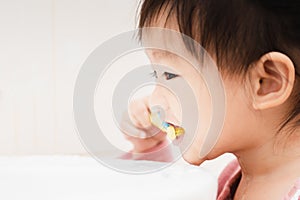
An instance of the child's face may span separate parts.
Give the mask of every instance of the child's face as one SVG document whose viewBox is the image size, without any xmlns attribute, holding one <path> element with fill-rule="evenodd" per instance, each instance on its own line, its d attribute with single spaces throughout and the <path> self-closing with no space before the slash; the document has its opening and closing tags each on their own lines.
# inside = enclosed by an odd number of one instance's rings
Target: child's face
<svg viewBox="0 0 300 200">
<path fill-rule="evenodd" d="M 153 69 L 156 73 L 156 76 L 163 79 L 166 84 L 175 87 L 179 87 L 183 80 L 188 82 L 195 96 L 198 107 L 198 118 L 200 126 L 199 125 L 195 133 L 191 133 L 187 132 L 186 134 L 195 134 L 195 139 L 190 147 L 184 154 L 184 158 L 189 162 L 193 164 L 200 164 L 207 159 L 212 159 L 219 156 L 224 153 L 229 152 L 234 152 L 258 143 L 257 142 L 261 136 L 255 132 L 259 127 L 255 126 L 258 120 L 253 113 L 253 109 L 251 106 L 251 98 L 249 98 L 248 84 L 248 80 L 241 81 L 242 79 L 237 77 L 233 78 L 229 76 L 223 76 L 223 81 L 226 98 L 226 114 L 223 129 L 216 144 L 210 152 L 205 158 L 200 158 L 200 152 L 208 130 L 209 129 L 213 105 L 212 104 L 210 94 L 206 87 L 205 82 L 202 77 L 191 64 L 181 57 L 161 50 L 148 50 L 146 51 L 151 63 L 167 66 L 170 70 L 153 65 Z M 150 106 L 155 106 L 160 105 L 165 111 L 165 121 L 169 122 L 175 125 L 181 125 L 182 120 L 180 103 L 174 94 L 162 86 L 157 85 L 150 98 Z M 169 26 L 168 29 L 178 30 L 176 26 Z M 164 23 L 154 26 L 164 28 Z"/>
<path fill-rule="evenodd" d="M 157 65 L 153 65 L 153 69 L 155 72 L 157 77 L 164 79 L 165 84 L 174 87 L 179 86 L 184 81 L 188 82 L 195 96 L 197 102 L 199 113 L 198 120 L 199 118 L 200 125 L 196 131 L 196 133 L 191 133 L 187 132 L 186 134 L 195 134 L 196 138 L 184 156 L 187 161 L 194 164 L 199 164 L 205 160 L 216 157 L 226 152 L 230 152 L 245 146 L 244 142 L 251 142 L 247 136 L 247 132 L 252 130 L 247 126 L 253 121 L 247 99 L 246 88 L 242 85 L 240 81 L 231 79 L 223 79 L 227 101 L 226 111 L 226 115 L 224 123 L 224 127 L 220 137 L 217 143 L 209 154 L 207 158 L 200 158 L 200 151 L 210 124 L 212 109 L 212 105 L 211 98 L 202 77 L 193 66 L 181 57 L 159 50 L 147 50 L 147 54 L 152 64 L 153 63 L 168 66 L 168 68 L 161 68 Z M 174 94 L 162 86 L 157 85 L 150 98 L 150 106 L 161 106 L 164 110 L 166 115 L 164 120 L 176 125 L 181 125 L 182 120 L 180 103 Z"/>
</svg>

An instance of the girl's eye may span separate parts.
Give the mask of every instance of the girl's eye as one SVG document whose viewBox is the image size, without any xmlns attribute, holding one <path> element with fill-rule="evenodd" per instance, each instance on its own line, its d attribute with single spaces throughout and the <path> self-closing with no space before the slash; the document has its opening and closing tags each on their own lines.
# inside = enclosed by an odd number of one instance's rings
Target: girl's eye
<svg viewBox="0 0 300 200">
<path fill-rule="evenodd" d="M 156 71 L 152 71 L 154 72 L 150 73 L 151 77 L 153 77 L 158 78 L 157 73 Z"/>
<path fill-rule="evenodd" d="M 168 80 L 178 77 L 178 75 L 166 72 L 164 72 L 164 74 L 166 78 L 166 80 Z"/>
</svg>

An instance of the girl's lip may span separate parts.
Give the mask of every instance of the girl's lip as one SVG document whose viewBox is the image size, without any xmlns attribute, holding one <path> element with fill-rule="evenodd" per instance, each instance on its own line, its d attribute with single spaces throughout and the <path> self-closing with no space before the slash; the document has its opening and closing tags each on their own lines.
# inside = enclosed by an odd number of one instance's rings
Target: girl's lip
<svg viewBox="0 0 300 200">
<path fill-rule="evenodd" d="M 169 124 L 175 128 L 183 128 L 177 125 L 175 125 L 175 123 L 168 121 L 164 121 Z"/>
<path fill-rule="evenodd" d="M 175 125 L 175 123 L 170 122 L 167 120 L 165 120 L 161 119 L 160 112 L 158 112 L 153 111 L 150 115 L 150 120 L 152 124 L 167 134 L 169 138 L 172 141 L 176 140 L 181 141 L 179 136 L 183 135 L 185 131 L 182 127 Z"/>
<path fill-rule="evenodd" d="M 184 133 L 183 135 L 181 135 L 177 137 L 176 138 L 176 139 L 172 141 L 172 145 L 173 144 L 177 146 L 179 146 L 182 141 L 184 137 Z"/>
<path fill-rule="evenodd" d="M 178 120 L 177 122 L 176 118 L 175 120 L 171 120 L 165 119 L 164 121 L 171 125 L 175 127 L 181 127 L 175 124 L 180 124 Z"/>
<path fill-rule="evenodd" d="M 185 133 L 182 134 L 178 136 L 173 140 L 172 141 L 173 144 L 177 146 L 181 143 L 184 137 Z M 185 129 L 180 126 L 178 126 L 170 122 L 166 122 L 172 126 L 176 129 L 176 128 L 180 128 L 184 130 Z"/>
</svg>

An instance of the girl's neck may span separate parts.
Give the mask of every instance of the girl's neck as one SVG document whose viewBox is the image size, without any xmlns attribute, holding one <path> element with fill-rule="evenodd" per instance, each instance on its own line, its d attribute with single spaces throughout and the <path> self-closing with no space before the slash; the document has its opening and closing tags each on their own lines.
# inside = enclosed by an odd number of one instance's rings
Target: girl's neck
<svg viewBox="0 0 300 200">
<path fill-rule="evenodd" d="M 242 174 L 242 178 L 237 193 L 237 197 L 234 199 L 241 199 L 242 196 L 252 197 L 248 199 L 264 199 L 260 197 L 267 195 L 269 198 L 264 198 L 267 199 L 272 199 L 270 198 L 281 199 L 278 197 L 286 194 L 293 185 L 292 185 L 296 180 L 300 178 L 300 131 L 293 133 L 285 143 L 277 137 L 262 143 L 261 145 L 250 149 L 235 153 L 241 166 Z M 273 193 L 267 194 L 267 191 L 271 191 Z"/>
<path fill-rule="evenodd" d="M 242 152 L 236 153 L 236 155 L 240 164 L 243 174 L 247 176 L 255 177 L 259 178 L 260 177 L 264 177 L 270 175 L 276 175 L 276 172 L 282 174 L 282 171 L 288 171 L 294 169 L 295 164 L 297 167 L 295 168 L 299 173 L 300 177 L 300 138 L 298 138 L 298 145 L 292 144 L 284 146 L 286 147 L 281 148 L 275 145 L 274 141 L 270 141 L 262 145 L 250 150 Z"/>
</svg>

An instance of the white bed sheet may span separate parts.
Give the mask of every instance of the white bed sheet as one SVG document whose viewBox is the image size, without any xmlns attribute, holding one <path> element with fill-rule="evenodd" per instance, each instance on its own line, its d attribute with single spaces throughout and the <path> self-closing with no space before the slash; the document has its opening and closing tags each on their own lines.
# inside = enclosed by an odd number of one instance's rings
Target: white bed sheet
<svg viewBox="0 0 300 200">
<path fill-rule="evenodd" d="M 69 156 L 34 156 L 32 157 L 0 157 L 0 199 L 11 200 L 19 200 L 23 199 L 38 200 L 105 200 L 123 199 L 142 200 L 192 200 L 196 199 L 203 200 L 210 200 L 215 199 L 217 188 L 217 180 L 207 171 L 202 168 L 183 164 L 179 162 L 165 169 L 155 173 L 142 175 L 130 175 L 120 173 L 103 166 L 91 157 Z M 139 165 L 148 163 L 160 165 L 161 163 L 146 161 L 133 161 L 115 160 L 121 164 Z"/>
</svg>

